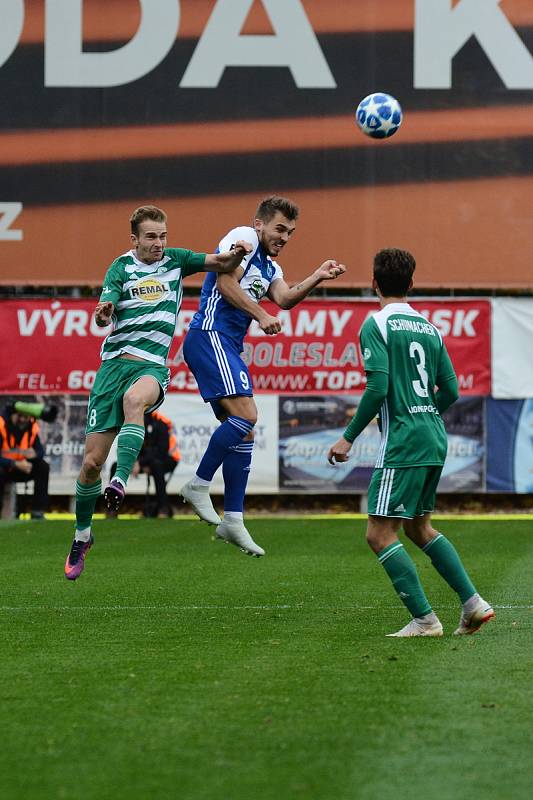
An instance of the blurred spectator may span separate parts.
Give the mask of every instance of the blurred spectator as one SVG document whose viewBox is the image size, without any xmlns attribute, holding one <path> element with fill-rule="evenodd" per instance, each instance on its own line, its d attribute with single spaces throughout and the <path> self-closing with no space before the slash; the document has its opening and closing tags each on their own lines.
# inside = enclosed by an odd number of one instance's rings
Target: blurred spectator
<svg viewBox="0 0 533 800">
<path fill-rule="evenodd" d="M 4 410 L 0 417 L 0 497 L 3 497 L 5 484 L 9 482 L 34 482 L 34 490 L 31 517 L 35 519 L 43 519 L 48 506 L 48 495 L 49 465 L 44 459 L 44 449 L 39 437 L 39 427 L 34 416 L 16 410 L 13 405 Z"/>
</svg>

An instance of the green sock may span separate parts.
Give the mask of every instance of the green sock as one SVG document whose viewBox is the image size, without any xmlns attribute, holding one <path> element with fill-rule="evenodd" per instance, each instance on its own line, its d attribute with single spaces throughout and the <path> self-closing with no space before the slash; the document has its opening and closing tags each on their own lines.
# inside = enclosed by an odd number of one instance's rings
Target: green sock
<svg viewBox="0 0 533 800">
<path fill-rule="evenodd" d="M 419 579 L 415 565 L 413 561 L 400 542 L 396 541 L 382 550 L 378 555 L 379 560 L 390 578 L 397 593 L 402 602 L 414 617 L 420 617 L 432 612 L 431 606 L 425 594 Z"/>
<path fill-rule="evenodd" d="M 443 534 L 439 534 L 423 547 L 423 551 L 430 557 L 433 565 L 438 572 L 448 584 L 459 596 L 463 604 L 477 592 L 467 573 L 457 552 L 452 544 Z"/>
<path fill-rule="evenodd" d="M 125 486 L 127 481 L 144 442 L 145 430 L 144 426 L 133 424 L 124 424 L 118 435 L 117 454 L 117 468 L 114 477 L 121 479 Z"/>
<path fill-rule="evenodd" d="M 102 483 L 99 478 L 96 483 L 87 485 L 81 484 L 78 480 L 76 483 L 76 501 L 75 505 L 76 515 L 76 530 L 82 530 L 90 527 L 96 503 L 101 493 L 102 487 Z"/>
</svg>

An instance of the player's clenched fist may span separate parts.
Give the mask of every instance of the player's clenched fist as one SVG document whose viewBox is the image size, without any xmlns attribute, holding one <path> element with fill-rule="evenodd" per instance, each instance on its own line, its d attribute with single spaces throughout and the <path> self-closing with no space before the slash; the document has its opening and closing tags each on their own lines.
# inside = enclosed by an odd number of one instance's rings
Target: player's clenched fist
<svg viewBox="0 0 533 800">
<path fill-rule="evenodd" d="M 235 244 L 233 250 L 243 258 L 253 250 L 252 244 L 246 241 L 242 240 L 238 240 Z"/>
<path fill-rule="evenodd" d="M 346 266 L 343 264 L 338 264 L 335 260 L 331 259 L 324 262 L 317 271 L 322 280 L 330 280 L 338 277 L 346 272 Z"/>
<path fill-rule="evenodd" d="M 269 314 L 265 314 L 258 322 L 259 325 L 262 331 L 268 335 L 275 335 L 281 331 L 281 323 L 279 319 Z"/>
<path fill-rule="evenodd" d="M 349 457 L 349 452 L 353 444 L 342 437 L 332 446 L 331 446 L 328 452 L 328 460 L 330 464 L 341 463 L 347 461 Z"/>
<path fill-rule="evenodd" d="M 111 320 L 114 309 L 114 304 L 110 301 L 105 302 L 101 302 L 96 305 L 94 314 L 96 323 L 99 327 L 105 327 L 111 323 Z"/>
</svg>

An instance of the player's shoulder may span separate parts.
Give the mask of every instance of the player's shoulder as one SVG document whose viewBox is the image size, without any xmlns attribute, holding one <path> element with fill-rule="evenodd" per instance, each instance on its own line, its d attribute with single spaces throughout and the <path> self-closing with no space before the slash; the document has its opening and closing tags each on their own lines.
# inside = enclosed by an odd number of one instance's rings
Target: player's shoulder
<svg viewBox="0 0 533 800">
<path fill-rule="evenodd" d="M 253 227 L 249 226 L 237 226 L 226 233 L 224 237 L 220 241 L 218 248 L 220 252 L 225 252 L 231 249 L 231 246 L 235 244 L 237 241 L 242 240 L 250 243 L 255 251 L 259 244 L 257 233 Z"/>
<path fill-rule="evenodd" d="M 187 261 L 194 253 L 190 249 L 177 247 L 173 247 L 169 248 L 165 248 L 164 252 L 164 256 L 167 261 L 171 261 L 175 264 L 181 264 Z"/>
<path fill-rule="evenodd" d="M 124 268 L 128 266 L 134 265 L 135 261 L 132 251 L 130 250 L 116 257 L 112 262 L 109 269 L 113 268 L 117 269 L 120 268 Z"/>
</svg>

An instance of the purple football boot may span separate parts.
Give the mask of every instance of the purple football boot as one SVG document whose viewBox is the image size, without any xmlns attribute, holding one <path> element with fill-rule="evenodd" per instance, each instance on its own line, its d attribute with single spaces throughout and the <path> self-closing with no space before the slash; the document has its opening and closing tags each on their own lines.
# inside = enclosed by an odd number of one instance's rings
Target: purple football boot
<svg viewBox="0 0 533 800">
<path fill-rule="evenodd" d="M 125 494 L 125 489 L 121 482 L 114 477 L 104 491 L 104 498 L 108 509 L 117 513 L 123 501 Z"/>
<path fill-rule="evenodd" d="M 64 570 L 65 576 L 68 580 L 76 580 L 83 571 L 85 558 L 94 541 L 92 534 L 87 542 L 74 540 L 68 556 L 67 557 Z"/>
</svg>

